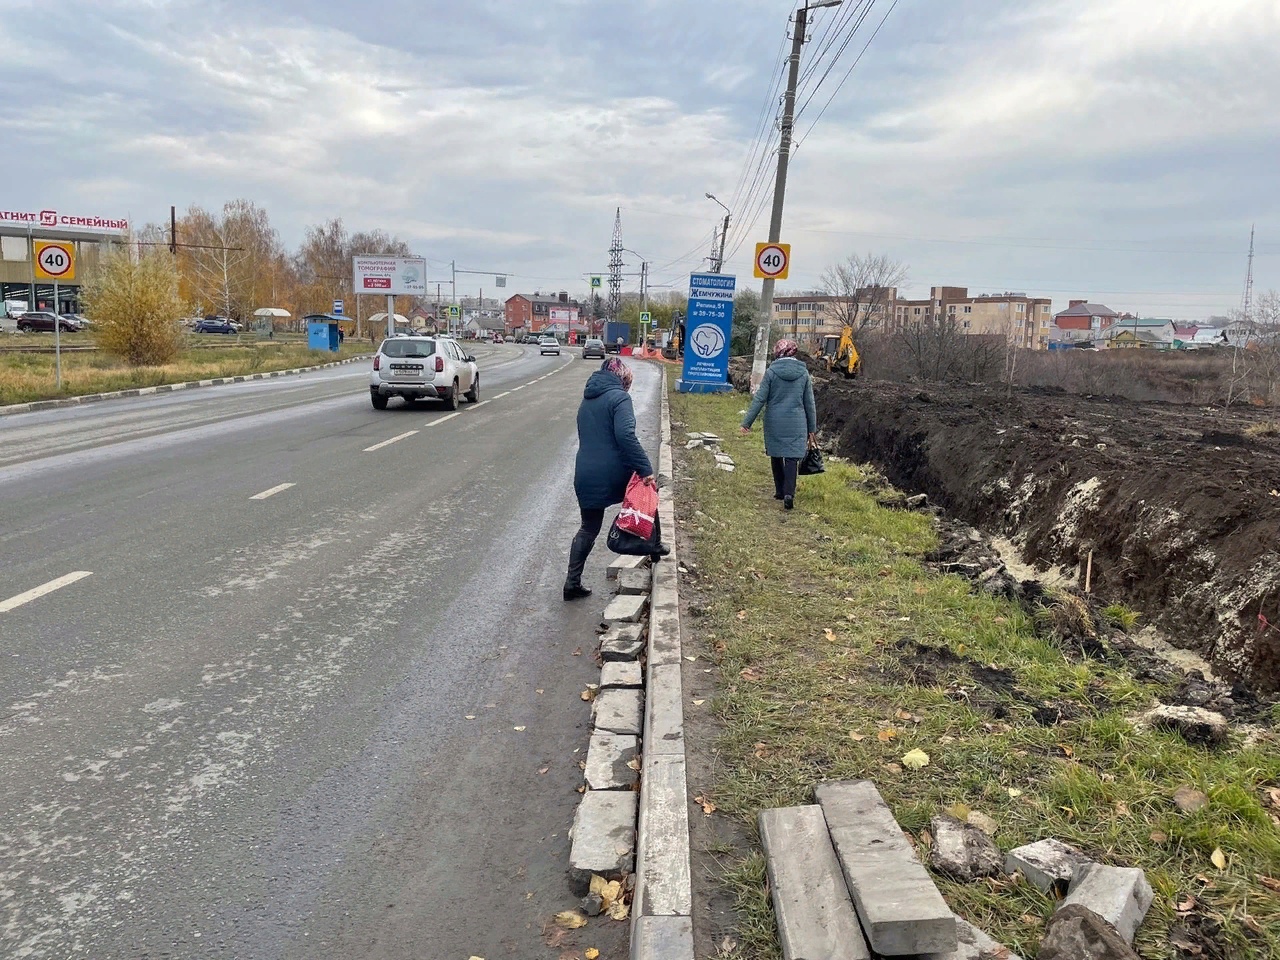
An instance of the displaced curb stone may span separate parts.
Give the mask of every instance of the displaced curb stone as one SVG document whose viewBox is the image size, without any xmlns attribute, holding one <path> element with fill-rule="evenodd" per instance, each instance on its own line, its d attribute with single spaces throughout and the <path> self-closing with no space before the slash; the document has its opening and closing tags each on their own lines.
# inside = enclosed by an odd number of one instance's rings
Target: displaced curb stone
<svg viewBox="0 0 1280 960">
<path fill-rule="evenodd" d="M 1064 904 L 1050 917 L 1036 960 L 1139 960 L 1138 956 L 1131 948 L 1104 920 L 1079 904 Z"/>
<path fill-rule="evenodd" d="M 571 831 L 570 876 L 580 897 L 588 893 L 592 874 L 597 874 L 608 880 L 620 880 L 634 868 L 636 794 L 632 791 L 587 791 L 579 804 Z"/>
<path fill-rule="evenodd" d="M 638 763 L 634 767 L 628 766 L 638 755 L 638 740 L 635 736 L 621 735 L 604 732 L 594 732 L 590 740 L 585 769 L 585 777 L 588 788 L 593 791 L 631 789 L 639 780 Z"/>
<path fill-rule="evenodd" d="M 600 689 L 627 688 L 639 688 L 643 686 L 643 673 L 638 662 L 632 661 L 609 661 L 602 664 Z"/>
<path fill-rule="evenodd" d="M 821 807 L 817 805 L 762 810 L 759 815 L 759 831 L 766 858 L 770 891 L 784 958 L 822 958 L 826 960 L 868 960 L 870 953 L 830 839 Z"/>
<path fill-rule="evenodd" d="M 864 930 L 873 949 L 888 956 L 954 952 L 958 946 L 955 919 L 873 783 L 867 780 L 819 783 L 814 796 L 822 808 L 838 858 Z"/>
<path fill-rule="evenodd" d="M 995 877 L 1001 872 L 1005 859 L 1001 852 L 984 832 L 977 826 L 962 822 L 948 814 L 933 817 L 931 824 L 933 843 L 929 853 L 931 866 L 936 870 L 959 880 L 967 882 L 983 877 Z"/>
<path fill-rule="evenodd" d="M 691 872 L 689 848 L 689 805 L 685 759 L 682 755 L 646 755 L 643 772 L 640 809 L 636 890 L 632 909 L 636 916 L 659 915 L 690 916 L 692 911 Z"/>
<path fill-rule="evenodd" d="M 636 918 L 633 923 L 632 934 L 631 960 L 695 960 L 691 916 L 647 916 Z"/>
<path fill-rule="evenodd" d="M 648 558 L 640 556 L 618 556 L 610 562 L 606 570 L 606 577 L 609 579 L 617 579 L 621 570 L 631 570 L 640 568 L 646 563 Z"/>
<path fill-rule="evenodd" d="M 635 623 L 640 621 L 648 604 L 648 595 L 619 595 L 612 599 L 606 607 L 603 616 L 603 620 L 612 622 Z"/>
<path fill-rule="evenodd" d="M 595 730 L 625 735 L 640 736 L 642 729 L 643 696 L 640 690 L 632 690 L 611 689 L 601 691 L 593 702 L 593 721 Z"/>
<path fill-rule="evenodd" d="M 1010 850 L 1005 859 L 1005 873 L 1021 872 L 1025 878 L 1044 894 L 1055 890 L 1060 895 L 1065 894 L 1077 867 L 1091 862 L 1088 857 L 1074 848 L 1055 839 L 1048 838 Z"/>
<path fill-rule="evenodd" d="M 935 953 L 918 958 L 918 960 L 1022 960 L 1021 957 L 991 938 L 984 932 L 961 918 L 956 917 L 958 945 L 956 951 L 949 953 Z"/>
<path fill-rule="evenodd" d="M 1061 906 L 1076 905 L 1083 907 L 1104 920 L 1128 943 L 1132 943 L 1137 931 L 1153 901 L 1153 892 L 1141 869 L 1112 867 L 1089 862 L 1076 868 L 1068 895 Z"/>
<path fill-rule="evenodd" d="M 601 636 L 600 649 L 602 660 L 609 662 L 636 661 L 646 645 L 639 626 L 615 626 Z"/>
<path fill-rule="evenodd" d="M 619 570 L 617 578 L 618 584 L 618 593 L 622 595 L 634 595 L 649 594 L 651 587 L 652 576 L 650 569 L 642 567 Z"/>
</svg>

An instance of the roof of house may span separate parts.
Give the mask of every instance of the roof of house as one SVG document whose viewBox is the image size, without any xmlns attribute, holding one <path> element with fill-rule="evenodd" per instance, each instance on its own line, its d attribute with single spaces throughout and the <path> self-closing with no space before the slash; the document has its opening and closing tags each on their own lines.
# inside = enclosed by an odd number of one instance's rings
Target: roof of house
<svg viewBox="0 0 1280 960">
<path fill-rule="evenodd" d="M 1060 313 L 1054 316 L 1054 325 L 1060 329 L 1065 330 L 1089 330 L 1091 327 L 1091 318 L 1086 315 L 1065 315 Z"/>
<path fill-rule="evenodd" d="M 1055 318 L 1068 317 L 1091 317 L 1095 316 L 1108 317 L 1118 317 L 1117 313 L 1104 305 L 1091 303 L 1077 304 L 1055 314 Z"/>
<path fill-rule="evenodd" d="M 1158 329 L 1168 327 L 1174 327 L 1178 325 L 1170 318 L 1137 318 L 1129 317 L 1122 319 L 1117 319 L 1110 325 L 1110 329 L 1116 330 L 1125 329 L 1131 330 L 1138 329 Z"/>
</svg>

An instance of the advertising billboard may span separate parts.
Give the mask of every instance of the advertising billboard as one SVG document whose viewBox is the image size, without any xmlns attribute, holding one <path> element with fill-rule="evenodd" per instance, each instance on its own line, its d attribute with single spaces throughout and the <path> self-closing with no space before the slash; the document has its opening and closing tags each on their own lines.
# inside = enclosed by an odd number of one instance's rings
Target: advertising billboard
<svg viewBox="0 0 1280 960">
<path fill-rule="evenodd" d="M 426 296 L 426 277 L 425 260 L 418 258 L 407 258 L 376 256 L 355 256 L 353 260 L 353 289 L 358 294 L 407 295 Z"/>
</svg>

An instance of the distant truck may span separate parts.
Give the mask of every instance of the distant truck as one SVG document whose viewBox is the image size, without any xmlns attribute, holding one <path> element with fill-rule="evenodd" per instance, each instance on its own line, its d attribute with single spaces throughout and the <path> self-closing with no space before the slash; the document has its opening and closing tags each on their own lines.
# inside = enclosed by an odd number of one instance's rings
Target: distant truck
<svg viewBox="0 0 1280 960">
<path fill-rule="evenodd" d="M 604 325 L 603 339 L 605 344 L 606 351 L 612 353 L 620 353 L 619 344 L 629 345 L 631 329 L 629 323 L 618 321 L 606 321 Z"/>
</svg>

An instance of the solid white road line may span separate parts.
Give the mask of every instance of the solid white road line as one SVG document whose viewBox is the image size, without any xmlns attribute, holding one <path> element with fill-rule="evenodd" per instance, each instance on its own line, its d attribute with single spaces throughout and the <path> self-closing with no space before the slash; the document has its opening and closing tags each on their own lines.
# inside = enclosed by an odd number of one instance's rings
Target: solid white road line
<svg viewBox="0 0 1280 960">
<path fill-rule="evenodd" d="M 508 395 L 511 391 L 506 391 L 491 398 L 491 400 L 495 400 L 500 399 Z"/>
<path fill-rule="evenodd" d="M 418 433 L 418 430 L 411 430 L 381 442 L 364 449 L 362 452 L 372 452 L 414 435 Z"/>
<path fill-rule="evenodd" d="M 251 500 L 264 500 L 276 494 L 293 487 L 295 483 L 283 483 L 250 497 Z"/>
<path fill-rule="evenodd" d="M 461 410 L 449 414 L 432 421 L 428 421 L 424 426 L 432 426 L 449 420 L 461 415 L 462 411 Z"/>
<path fill-rule="evenodd" d="M 55 579 L 17 595 L 7 600 L 0 601 L 0 613 L 8 612 L 27 603 L 92 575 L 91 571 L 76 571 Z"/>
</svg>

